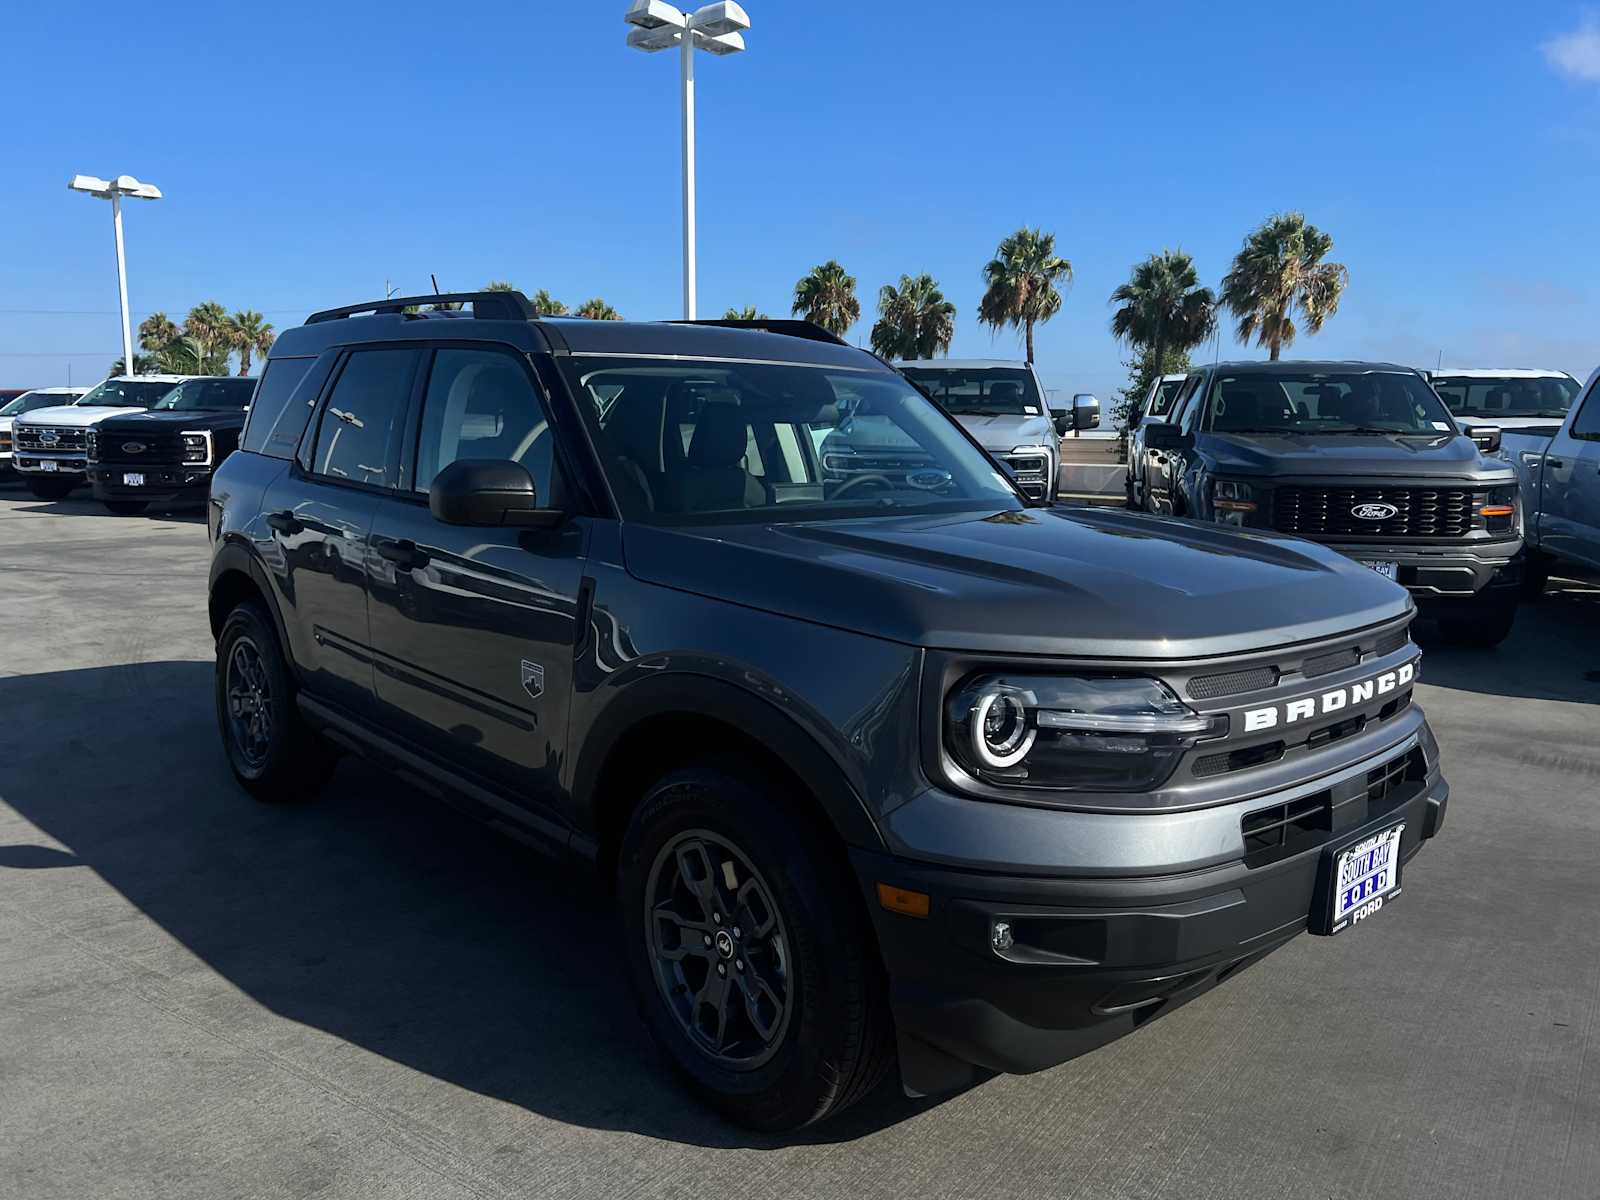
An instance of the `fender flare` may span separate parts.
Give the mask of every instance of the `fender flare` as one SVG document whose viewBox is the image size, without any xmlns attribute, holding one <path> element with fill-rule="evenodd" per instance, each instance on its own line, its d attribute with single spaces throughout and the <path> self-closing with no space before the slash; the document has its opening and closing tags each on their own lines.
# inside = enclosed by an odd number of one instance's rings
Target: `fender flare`
<svg viewBox="0 0 1600 1200">
<path fill-rule="evenodd" d="M 572 785 L 579 820 L 596 833 L 598 806 L 605 799 L 596 795 L 595 787 L 616 746 L 649 719 L 669 715 L 707 718 L 734 727 L 781 761 L 805 786 L 845 844 L 884 851 L 888 848 L 866 805 L 831 752 L 796 719 L 753 691 L 711 676 L 681 672 L 652 675 L 634 680 L 607 704 L 578 747 Z"/>
<path fill-rule="evenodd" d="M 214 555 L 209 572 L 208 585 L 208 610 L 210 596 L 215 594 L 220 582 L 229 574 L 243 575 L 260 594 L 271 619 L 285 660 L 298 682 L 299 668 L 293 658 L 286 628 L 275 592 L 257 555 L 238 537 L 227 537 Z M 214 637 L 220 633 L 220 627 L 212 627 Z"/>
</svg>

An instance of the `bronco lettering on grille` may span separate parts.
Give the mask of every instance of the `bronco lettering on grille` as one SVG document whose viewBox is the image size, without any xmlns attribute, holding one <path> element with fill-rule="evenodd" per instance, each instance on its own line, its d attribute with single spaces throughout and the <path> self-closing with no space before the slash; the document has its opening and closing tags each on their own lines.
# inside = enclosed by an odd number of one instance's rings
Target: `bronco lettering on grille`
<svg viewBox="0 0 1600 1200">
<path fill-rule="evenodd" d="M 1366 703 L 1379 696 L 1394 692 L 1412 682 L 1416 675 L 1416 663 L 1412 662 L 1368 680 L 1285 703 L 1247 710 L 1244 714 L 1244 728 L 1246 732 L 1265 730 L 1340 711 L 1351 705 Z"/>
</svg>

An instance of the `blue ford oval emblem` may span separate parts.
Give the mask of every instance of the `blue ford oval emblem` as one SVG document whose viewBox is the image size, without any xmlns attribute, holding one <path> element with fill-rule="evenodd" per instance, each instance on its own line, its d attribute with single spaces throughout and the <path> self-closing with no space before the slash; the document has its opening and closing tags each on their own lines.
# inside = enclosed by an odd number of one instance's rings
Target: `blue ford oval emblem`
<svg viewBox="0 0 1600 1200">
<path fill-rule="evenodd" d="M 953 478 L 950 472 L 936 468 L 927 468 L 910 471 L 906 474 L 906 481 L 908 485 L 924 490 L 936 490 L 949 484 Z"/>
</svg>

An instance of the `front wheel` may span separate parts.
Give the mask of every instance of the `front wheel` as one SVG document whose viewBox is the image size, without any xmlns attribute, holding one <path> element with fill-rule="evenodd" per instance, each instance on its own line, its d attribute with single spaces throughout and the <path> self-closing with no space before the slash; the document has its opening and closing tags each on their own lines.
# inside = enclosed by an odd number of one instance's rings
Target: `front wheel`
<svg viewBox="0 0 1600 1200">
<path fill-rule="evenodd" d="M 247 602 L 236 606 L 225 620 L 217 646 L 215 698 L 219 726 L 230 767 L 239 783 L 260 800 L 278 802 L 303 799 L 321 789 L 336 760 L 331 747 L 303 722 L 295 703 L 293 682 L 270 619 L 259 604 Z"/>
<path fill-rule="evenodd" d="M 66 498 L 76 486 L 76 482 L 70 478 L 29 478 L 26 483 L 29 490 L 37 499 L 54 501 Z"/>
<path fill-rule="evenodd" d="M 734 1123 L 768 1131 L 797 1129 L 853 1104 L 877 1086 L 892 1063 L 892 1039 L 881 969 L 850 867 L 796 800 L 783 798 L 768 780 L 740 766 L 709 765 L 672 772 L 652 787 L 632 818 L 621 848 L 618 870 L 626 965 L 646 1026 L 666 1060 L 699 1098 Z"/>
<path fill-rule="evenodd" d="M 1479 604 L 1465 610 L 1440 617 L 1440 629 L 1445 640 L 1458 645 L 1481 648 L 1491 648 L 1497 646 L 1509 636 L 1515 622 L 1516 608 L 1514 603 L 1498 601 L 1493 603 Z"/>
<path fill-rule="evenodd" d="M 149 505 L 146 501 L 107 500 L 103 502 L 105 509 L 114 514 L 130 516 L 144 513 Z"/>
</svg>

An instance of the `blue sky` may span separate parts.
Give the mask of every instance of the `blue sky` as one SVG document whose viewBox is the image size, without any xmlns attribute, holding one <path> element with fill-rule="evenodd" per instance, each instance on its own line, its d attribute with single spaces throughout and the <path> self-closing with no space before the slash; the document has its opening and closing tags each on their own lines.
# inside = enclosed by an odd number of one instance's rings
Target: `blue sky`
<svg viewBox="0 0 1600 1200">
<path fill-rule="evenodd" d="M 1585 375 L 1597 362 L 1595 197 L 1600 175 L 1600 25 L 1596 11 L 1568 3 L 1084 4 L 746 1 L 754 24 L 745 56 L 699 60 L 701 315 L 746 302 L 786 314 L 796 278 L 831 256 L 858 277 L 865 318 L 851 336 L 865 340 L 881 283 L 929 270 L 959 308 L 954 355 L 1021 356 L 1019 339 L 976 323 L 981 268 L 1001 237 L 1024 223 L 1051 229 L 1077 273 L 1061 314 L 1037 335 L 1046 386 L 1110 394 L 1125 378 L 1106 299 L 1139 258 L 1167 246 L 1186 249 L 1214 288 L 1247 230 L 1274 210 L 1300 209 L 1331 234 L 1352 281 L 1339 315 L 1291 354 L 1481 365 L 1553 366 Z M 93 381 L 120 352 L 108 206 L 64 189 L 71 173 L 131 173 L 161 185 L 165 201 L 128 206 L 131 305 L 179 317 L 200 300 L 260 309 L 282 329 L 313 308 L 381 296 L 385 282 L 423 292 L 433 271 L 448 290 L 502 278 L 576 302 L 600 294 L 630 318 L 676 316 L 680 299 L 676 60 L 625 49 L 622 0 L 301 5 L 287 1 L 264 7 L 167 4 L 142 12 L 101 4 L 14 5 L 0 21 L 7 68 L 0 120 L 0 387 Z M 1221 354 L 1261 354 L 1222 337 Z"/>
</svg>

